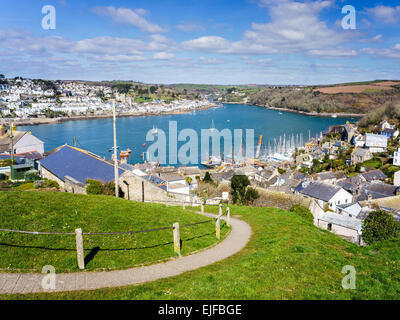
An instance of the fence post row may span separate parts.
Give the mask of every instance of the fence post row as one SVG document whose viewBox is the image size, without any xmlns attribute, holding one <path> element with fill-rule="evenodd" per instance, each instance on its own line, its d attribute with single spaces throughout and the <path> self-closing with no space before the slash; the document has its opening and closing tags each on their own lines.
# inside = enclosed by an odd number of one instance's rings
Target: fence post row
<svg viewBox="0 0 400 320">
<path fill-rule="evenodd" d="M 181 249 L 180 232 L 180 228 L 179 223 L 175 223 L 173 226 L 173 230 L 174 244 L 174 250 L 180 257 L 181 255 Z"/>
<path fill-rule="evenodd" d="M 76 238 L 76 244 L 77 256 L 78 266 L 80 270 L 84 270 L 85 269 L 84 254 L 83 240 L 82 233 L 82 228 L 81 230 L 80 228 L 75 230 Z"/>
<path fill-rule="evenodd" d="M 216 223 L 216 237 L 219 241 L 220 239 L 220 216 L 221 218 L 220 214 L 217 218 Z"/>
<path fill-rule="evenodd" d="M 204 204 L 201 204 L 201 213 L 204 214 Z"/>
<path fill-rule="evenodd" d="M 230 209 L 231 208 L 227 207 L 226 212 L 227 216 L 226 221 L 228 227 L 230 227 Z"/>
<path fill-rule="evenodd" d="M 222 204 L 219 204 L 219 216 L 222 216 Z"/>
</svg>

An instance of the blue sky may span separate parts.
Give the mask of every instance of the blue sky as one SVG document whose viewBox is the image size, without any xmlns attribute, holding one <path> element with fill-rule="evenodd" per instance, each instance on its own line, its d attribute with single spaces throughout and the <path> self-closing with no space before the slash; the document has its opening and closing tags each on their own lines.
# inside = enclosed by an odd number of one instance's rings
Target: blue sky
<svg viewBox="0 0 400 320">
<path fill-rule="evenodd" d="M 33 0 L 3 1 L 0 17 L 0 72 L 10 77 L 19 76 L 34 78 L 98 80 L 134 80 L 152 83 L 271 84 L 321 84 L 380 79 L 400 79 L 400 1 L 325 0 L 315 1 L 275 0 L 203 0 L 123 1 Z M 42 8 L 46 5 L 53 5 L 56 10 L 56 30 L 46 30 L 42 29 Z M 356 9 L 356 30 L 345 30 L 342 26 L 342 7 L 349 4 Z"/>
</svg>

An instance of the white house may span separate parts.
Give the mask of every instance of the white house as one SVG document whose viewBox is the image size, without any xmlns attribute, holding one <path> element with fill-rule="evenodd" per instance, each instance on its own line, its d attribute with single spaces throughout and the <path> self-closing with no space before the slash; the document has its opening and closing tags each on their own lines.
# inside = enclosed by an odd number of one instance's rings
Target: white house
<svg viewBox="0 0 400 320">
<path fill-rule="evenodd" d="M 400 147 L 397 152 L 394 152 L 393 165 L 398 166 L 400 166 Z"/>
<path fill-rule="evenodd" d="M 29 152 L 37 152 L 42 155 L 44 152 L 44 143 L 40 140 L 28 132 L 22 131 L 15 131 L 13 134 L 13 144 L 14 154 L 21 154 Z M 0 153 L 11 153 L 11 139 L 8 132 L 4 132 L 0 132 Z M 1 131 L 4 129 L 0 129 Z"/>
<path fill-rule="evenodd" d="M 175 173 L 163 173 L 159 174 L 160 179 L 161 179 L 166 182 L 167 193 L 168 192 L 190 195 L 190 187 L 185 178 L 185 177 Z"/>
<path fill-rule="evenodd" d="M 373 153 L 385 152 L 387 148 L 388 142 L 388 137 L 383 135 L 371 134 L 366 134 L 366 141 L 365 146 Z"/>
<path fill-rule="evenodd" d="M 321 208 L 322 208 L 326 211 L 329 210 L 336 211 L 338 205 L 342 205 L 351 204 L 353 201 L 353 196 L 348 192 L 342 188 L 337 186 L 319 182 L 313 182 L 307 181 L 300 184 L 295 190 L 295 192 L 302 195 L 307 198 L 311 198 L 315 200 Z"/>
</svg>

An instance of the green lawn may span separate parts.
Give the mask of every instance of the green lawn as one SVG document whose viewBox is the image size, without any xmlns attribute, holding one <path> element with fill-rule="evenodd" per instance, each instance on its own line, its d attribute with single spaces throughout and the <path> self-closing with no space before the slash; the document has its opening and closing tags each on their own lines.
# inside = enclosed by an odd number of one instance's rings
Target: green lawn
<svg viewBox="0 0 400 320">
<path fill-rule="evenodd" d="M 382 162 L 381 160 L 377 158 L 373 158 L 373 159 L 366 161 L 363 163 L 364 166 L 369 167 L 374 169 L 378 169 L 382 166 Z"/>
<path fill-rule="evenodd" d="M 191 212 L 185 211 L 178 207 L 168 207 L 161 205 L 137 203 L 105 196 L 90 196 L 45 192 L 17 192 L 0 192 L 0 228 L 17 230 L 47 232 L 73 232 L 77 228 L 82 228 L 83 232 L 120 232 L 144 230 L 171 226 L 178 221 L 181 225 L 204 221 L 210 219 Z M 123 269 L 142 264 L 148 264 L 175 256 L 173 248 L 173 230 L 164 230 L 155 232 L 124 235 L 84 235 L 84 245 L 87 264 L 87 270 L 112 269 Z M 32 235 L 0 232 L 0 272 L 41 272 L 43 265 L 53 265 L 58 272 L 78 272 L 74 235 Z M 215 224 L 211 222 L 181 229 L 182 255 L 213 245 L 217 242 L 215 235 Z M 224 224 L 221 233 L 223 237 L 227 234 L 228 229 Z"/>
<path fill-rule="evenodd" d="M 330 233 L 319 229 L 295 214 L 278 209 L 264 208 L 232 207 L 232 215 L 239 215 L 252 226 L 253 232 L 252 238 L 246 248 L 236 255 L 215 264 L 174 277 L 138 286 L 81 292 L 11 296 L 3 296 L 4 299 L 161 299 L 199 299 L 203 300 L 224 299 L 400 299 L 400 241 L 394 240 L 374 247 L 361 248 Z M 355 266 L 357 273 L 356 290 L 344 290 L 341 285 L 344 275 L 340 272 L 345 265 Z M 216 208 L 207 208 L 212 211 L 216 212 Z"/>
</svg>

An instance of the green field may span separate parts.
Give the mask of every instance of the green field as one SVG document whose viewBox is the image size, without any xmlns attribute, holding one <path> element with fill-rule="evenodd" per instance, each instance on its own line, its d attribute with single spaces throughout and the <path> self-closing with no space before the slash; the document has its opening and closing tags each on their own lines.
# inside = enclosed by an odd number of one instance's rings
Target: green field
<svg viewBox="0 0 400 320">
<path fill-rule="evenodd" d="M 209 300 L 218 299 L 380 299 L 400 299 L 400 241 L 395 240 L 371 247 L 361 248 L 338 237 L 331 233 L 319 229 L 295 214 L 280 209 L 264 208 L 232 207 L 232 215 L 239 215 L 252 226 L 253 234 L 248 246 L 239 253 L 218 263 L 174 277 L 138 286 L 82 292 L 11 296 L 3 296 L 4 299 L 172 299 L 196 299 Z M 357 270 L 356 290 L 343 290 L 341 281 L 345 275 L 340 272 L 345 265 L 353 265 Z M 217 212 L 214 207 L 207 210 Z"/>
<path fill-rule="evenodd" d="M 167 207 L 163 205 L 137 203 L 111 197 L 75 195 L 66 193 L 30 192 L 0 192 L 0 228 L 27 231 L 73 233 L 76 228 L 82 228 L 84 233 L 121 232 L 144 230 L 171 226 L 177 221 L 181 225 L 210 220 L 193 212 L 185 211 L 178 207 Z M 175 256 L 173 248 L 173 230 L 165 230 L 155 232 L 124 235 L 84 235 L 84 244 L 87 270 L 103 270 L 124 269 L 141 264 L 149 264 Z M 0 232 L 0 272 L 41 272 L 43 265 L 53 265 L 58 272 L 78 272 L 74 235 L 34 235 Z M 215 235 L 215 224 L 211 222 L 181 229 L 182 255 L 213 245 L 217 242 Z M 223 237 L 227 234 L 228 229 L 224 224 L 221 233 Z"/>
</svg>

